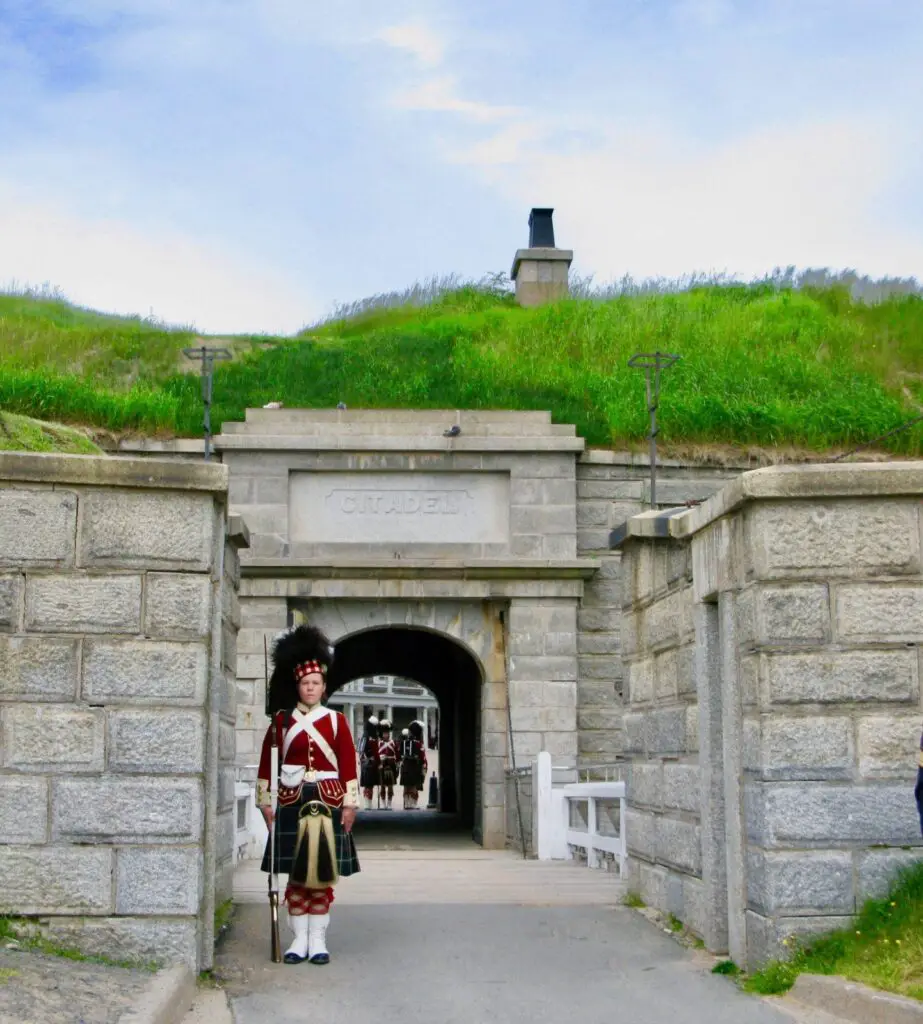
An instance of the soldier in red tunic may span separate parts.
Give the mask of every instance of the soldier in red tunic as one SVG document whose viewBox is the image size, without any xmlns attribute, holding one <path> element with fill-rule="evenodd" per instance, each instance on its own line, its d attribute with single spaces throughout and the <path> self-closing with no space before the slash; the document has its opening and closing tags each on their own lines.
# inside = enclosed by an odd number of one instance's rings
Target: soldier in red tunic
<svg viewBox="0 0 923 1024">
<path fill-rule="evenodd" d="M 392 809 L 393 797 L 393 792 L 398 780 L 398 763 L 399 755 L 397 742 L 391 738 L 391 722 L 386 719 L 382 719 L 379 725 L 380 735 L 378 747 L 379 782 L 383 806 L 387 809 Z"/>
<path fill-rule="evenodd" d="M 379 721 L 375 716 L 370 716 L 367 721 L 366 731 L 360 746 L 360 762 L 361 766 L 360 781 L 362 792 L 366 802 L 366 809 L 371 809 L 375 786 L 379 785 L 378 735 Z"/>
<path fill-rule="evenodd" d="M 410 723 L 409 729 L 403 731 L 400 754 L 401 758 L 401 771 L 400 776 L 403 792 L 404 810 L 417 809 L 420 791 L 423 787 L 427 770 L 426 748 L 423 742 L 423 724 L 416 720 Z"/>
<path fill-rule="evenodd" d="M 273 647 L 273 671 L 269 687 L 270 725 L 263 742 L 257 781 L 257 801 L 269 828 L 274 829 L 274 863 L 270 863 L 272 844 L 268 842 L 261 870 L 290 875 L 285 897 L 294 938 L 283 958 L 286 963 L 329 963 L 325 937 L 337 878 L 358 872 L 359 866 L 351 833 L 358 805 L 357 759 L 354 742 L 345 716 L 322 705 L 326 689 L 325 675 L 332 659 L 332 648 L 323 633 L 309 626 L 298 626 L 279 637 Z M 279 751 L 278 806 L 273 815 L 271 789 L 273 730 Z"/>
</svg>

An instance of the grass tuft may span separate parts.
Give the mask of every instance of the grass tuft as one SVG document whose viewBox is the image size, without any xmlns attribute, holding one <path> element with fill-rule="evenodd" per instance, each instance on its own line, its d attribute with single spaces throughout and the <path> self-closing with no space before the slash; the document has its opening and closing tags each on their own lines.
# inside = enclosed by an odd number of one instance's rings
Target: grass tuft
<svg viewBox="0 0 923 1024">
<path fill-rule="evenodd" d="M 739 967 L 730 959 L 718 962 L 712 969 L 711 973 L 719 975 L 734 977 L 738 976 L 741 972 Z"/>
<path fill-rule="evenodd" d="M 868 901 L 850 928 L 811 940 L 809 944 L 799 945 L 793 940 L 789 941 L 793 954 L 790 960 L 772 962 L 745 980 L 744 986 L 748 991 L 764 994 L 778 994 L 789 990 L 800 973 L 836 975 L 880 989 L 923 1000 L 923 861 L 902 873 L 886 898 Z"/>
<path fill-rule="evenodd" d="M 625 893 L 622 903 L 627 907 L 638 909 L 645 908 L 646 904 L 638 892 L 629 891 Z"/>
</svg>

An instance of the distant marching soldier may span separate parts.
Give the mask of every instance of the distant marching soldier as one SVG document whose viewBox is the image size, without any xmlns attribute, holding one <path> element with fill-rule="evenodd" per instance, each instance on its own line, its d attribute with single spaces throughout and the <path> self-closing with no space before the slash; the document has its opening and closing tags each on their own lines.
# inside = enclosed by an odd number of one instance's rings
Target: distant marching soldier
<svg viewBox="0 0 923 1024">
<path fill-rule="evenodd" d="M 397 784 L 399 752 L 397 742 L 391 738 L 391 722 L 386 719 L 382 719 L 379 724 L 378 756 L 379 774 L 379 783 L 382 802 L 385 809 L 392 809 L 394 788 Z"/>
<path fill-rule="evenodd" d="M 371 809 L 375 789 L 380 783 L 380 771 L 378 753 L 378 736 L 379 720 L 374 716 L 370 716 L 367 721 L 366 731 L 360 746 L 360 756 L 361 772 L 360 783 L 366 803 L 366 809 Z"/>
<path fill-rule="evenodd" d="M 410 724 L 409 729 L 403 730 L 401 748 L 401 784 L 403 788 L 405 810 L 417 809 L 420 791 L 424 785 L 427 769 L 426 749 L 423 740 L 424 730 L 423 723 L 416 720 Z"/>
<path fill-rule="evenodd" d="M 359 802 L 356 749 L 345 716 L 323 706 L 327 671 L 332 659 L 332 648 L 323 633 L 309 626 L 299 626 L 281 635 L 272 646 L 273 669 L 269 685 L 269 709 L 272 721 L 264 739 L 257 781 L 257 800 L 269 828 L 275 831 L 263 857 L 262 871 L 289 874 L 285 898 L 294 939 L 283 957 L 285 963 L 296 964 L 308 959 L 313 964 L 329 963 L 326 934 L 337 878 L 358 872 L 359 865 L 351 832 Z M 281 753 L 277 783 L 270 779 L 273 744 Z M 277 811 L 272 813 L 272 790 L 277 788 Z M 272 848 L 275 862 L 270 864 Z"/>
</svg>

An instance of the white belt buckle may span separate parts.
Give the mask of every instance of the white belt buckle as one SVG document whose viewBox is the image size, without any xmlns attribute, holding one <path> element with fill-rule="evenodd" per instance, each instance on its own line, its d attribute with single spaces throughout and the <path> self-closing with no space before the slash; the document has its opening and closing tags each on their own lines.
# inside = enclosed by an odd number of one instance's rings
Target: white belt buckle
<svg viewBox="0 0 923 1024">
<path fill-rule="evenodd" d="M 317 772 L 313 770 L 310 770 L 306 772 L 305 778 L 308 783 L 315 783 L 317 780 Z"/>
</svg>

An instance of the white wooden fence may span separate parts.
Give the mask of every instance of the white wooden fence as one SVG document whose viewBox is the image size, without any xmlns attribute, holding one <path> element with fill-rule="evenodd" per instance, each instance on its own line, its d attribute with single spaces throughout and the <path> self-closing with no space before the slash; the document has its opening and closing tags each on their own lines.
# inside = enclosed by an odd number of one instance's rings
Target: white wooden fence
<svg viewBox="0 0 923 1024">
<path fill-rule="evenodd" d="M 533 793 L 534 807 L 534 849 L 539 860 L 574 859 L 575 851 L 585 851 L 587 867 L 594 868 L 602 867 L 602 854 L 610 854 L 618 867 L 620 875 L 624 876 L 627 853 L 627 841 L 625 825 L 626 786 L 623 781 L 554 783 L 554 770 L 550 753 L 541 752 L 534 763 Z M 618 821 L 616 834 L 600 832 L 599 803 L 609 804 L 618 801 Z M 575 805 L 586 804 L 586 830 L 573 827 Z"/>
</svg>

